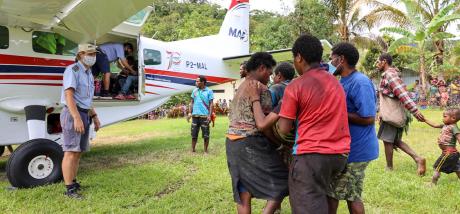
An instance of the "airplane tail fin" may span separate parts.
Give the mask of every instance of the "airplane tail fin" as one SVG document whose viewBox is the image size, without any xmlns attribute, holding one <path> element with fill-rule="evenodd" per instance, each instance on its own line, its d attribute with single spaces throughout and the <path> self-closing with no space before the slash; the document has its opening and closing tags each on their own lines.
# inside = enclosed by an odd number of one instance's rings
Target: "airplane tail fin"
<svg viewBox="0 0 460 214">
<path fill-rule="evenodd" d="M 249 0 L 231 0 L 231 3 L 222 25 L 220 29 L 219 36 L 227 43 L 227 47 L 232 49 L 232 54 L 249 54 L 249 13 L 250 9 L 249 4 Z"/>
</svg>

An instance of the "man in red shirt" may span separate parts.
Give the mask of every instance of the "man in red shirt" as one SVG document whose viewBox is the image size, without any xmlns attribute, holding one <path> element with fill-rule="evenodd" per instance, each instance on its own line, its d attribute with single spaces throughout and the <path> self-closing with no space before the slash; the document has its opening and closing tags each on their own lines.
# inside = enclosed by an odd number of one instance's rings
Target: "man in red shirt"
<svg viewBox="0 0 460 214">
<path fill-rule="evenodd" d="M 296 128 L 296 139 L 293 151 L 294 156 L 289 175 L 289 186 L 290 202 L 293 213 L 328 213 L 328 206 L 327 193 L 330 188 L 331 181 L 341 172 L 345 169 L 348 154 L 350 150 L 350 138 L 345 93 L 337 79 L 331 75 L 324 69 L 320 67 L 323 49 L 321 43 L 316 37 L 304 35 L 297 39 L 292 49 L 294 57 L 294 65 L 300 77 L 294 80 L 286 87 L 283 98 L 283 103 L 280 114 L 279 125 L 280 131 L 285 134 L 289 133 L 295 124 Z"/>
</svg>

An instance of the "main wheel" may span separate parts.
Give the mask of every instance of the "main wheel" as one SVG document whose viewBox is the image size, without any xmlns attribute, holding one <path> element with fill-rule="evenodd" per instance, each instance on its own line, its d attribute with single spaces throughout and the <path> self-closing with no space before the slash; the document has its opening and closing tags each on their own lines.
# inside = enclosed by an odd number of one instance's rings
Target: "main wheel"
<svg viewBox="0 0 460 214">
<path fill-rule="evenodd" d="M 57 182 L 62 179 L 62 174 L 61 165 L 63 156 L 63 152 L 60 146 L 53 141 L 46 139 L 33 139 L 21 145 L 13 152 L 8 161 L 6 169 L 8 179 L 12 186 L 22 188 L 34 187 Z"/>
<path fill-rule="evenodd" d="M 0 156 L 2 156 L 5 150 L 5 146 L 0 146 Z"/>
</svg>

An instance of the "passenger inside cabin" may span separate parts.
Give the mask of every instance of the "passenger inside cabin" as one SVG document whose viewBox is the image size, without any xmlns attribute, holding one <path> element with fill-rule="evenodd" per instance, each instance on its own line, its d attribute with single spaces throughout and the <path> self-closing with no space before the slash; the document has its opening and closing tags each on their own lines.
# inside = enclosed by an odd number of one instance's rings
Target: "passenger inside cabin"
<svg viewBox="0 0 460 214">
<path fill-rule="evenodd" d="M 132 99 L 136 99 L 136 97 L 132 94 L 132 90 L 130 90 L 131 86 L 137 85 L 138 81 L 138 73 L 137 62 L 134 58 L 133 56 L 129 56 L 126 58 L 130 68 L 131 69 L 125 68 L 123 68 L 119 75 L 118 79 L 119 87 L 120 85 L 120 90 L 118 94 L 114 99 L 121 100 Z"/>
<path fill-rule="evenodd" d="M 129 90 L 134 86 L 137 85 L 139 78 L 138 69 L 136 65 L 137 63 L 133 56 L 129 56 L 125 58 L 128 62 L 129 66 L 131 66 L 132 70 L 125 68 L 123 68 L 118 76 L 118 82 L 120 90 L 117 96 L 113 98 L 119 100 L 129 100 L 136 99 L 136 98 L 133 94 L 133 90 Z"/>
</svg>

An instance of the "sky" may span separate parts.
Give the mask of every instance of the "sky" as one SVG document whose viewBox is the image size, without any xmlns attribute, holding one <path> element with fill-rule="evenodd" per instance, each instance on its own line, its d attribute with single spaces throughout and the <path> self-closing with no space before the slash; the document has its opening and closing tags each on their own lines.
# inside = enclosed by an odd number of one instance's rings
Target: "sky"
<svg viewBox="0 0 460 214">
<path fill-rule="evenodd" d="M 272 12 L 274 12 L 282 14 L 286 14 L 293 10 L 294 6 L 294 1 L 296 0 L 250 0 L 250 4 L 251 10 L 257 9 L 260 10 L 264 10 Z M 209 1 L 220 5 L 225 8 L 228 8 L 230 4 L 230 0 L 211 0 Z"/>
<path fill-rule="evenodd" d="M 257 9 L 258 10 L 264 10 L 281 14 L 288 14 L 294 10 L 294 5 L 296 0 L 250 0 L 251 10 Z M 209 1 L 220 5 L 225 8 L 229 7 L 230 3 L 230 0 L 211 0 Z M 451 24 L 448 31 L 457 35 L 457 38 L 460 38 L 460 31 L 455 24 Z M 371 30 L 371 33 L 376 34 L 380 34 L 379 30 L 380 29 L 376 28 Z M 381 2 L 389 4 L 395 4 L 390 0 L 380 0 Z M 397 8 L 405 7 L 398 4 Z M 458 21 L 457 24 L 460 25 Z"/>
</svg>

